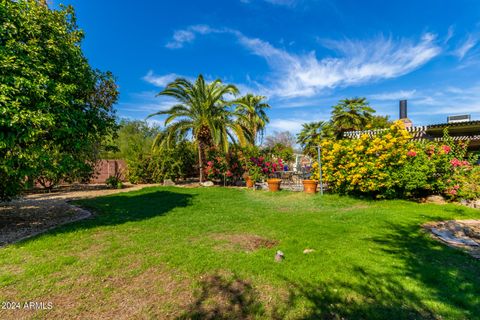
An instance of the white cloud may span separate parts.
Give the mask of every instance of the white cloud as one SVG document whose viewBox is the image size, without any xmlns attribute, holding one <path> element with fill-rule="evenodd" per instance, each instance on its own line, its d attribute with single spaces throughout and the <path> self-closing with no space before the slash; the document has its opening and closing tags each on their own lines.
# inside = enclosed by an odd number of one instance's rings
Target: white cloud
<svg viewBox="0 0 480 320">
<path fill-rule="evenodd" d="M 469 34 L 464 42 L 457 47 L 454 51 L 453 54 L 455 55 L 461 60 L 464 58 L 467 53 L 477 45 L 479 41 L 479 37 L 471 34 Z"/>
<path fill-rule="evenodd" d="M 297 4 L 298 0 L 263 0 L 263 1 L 274 5 L 285 6 L 291 7 Z M 240 0 L 240 2 L 248 4 L 249 3 L 251 3 L 255 0 Z"/>
<path fill-rule="evenodd" d="M 423 92 L 418 92 L 413 99 L 410 100 L 412 108 L 411 114 L 416 115 L 440 115 L 471 114 L 475 117 L 480 117 L 480 84 L 476 84 L 469 87 L 459 88 L 450 86 L 433 90 L 427 90 Z"/>
<path fill-rule="evenodd" d="M 192 42 L 195 38 L 195 36 L 194 32 L 186 30 L 179 30 L 175 32 L 173 36 L 173 40 L 167 43 L 166 46 L 167 48 L 174 49 L 183 47 L 183 44 L 186 43 Z"/>
<path fill-rule="evenodd" d="M 128 96 L 130 96 L 129 102 L 120 103 L 118 106 L 118 109 L 123 112 L 133 112 L 137 113 L 142 117 L 155 112 L 168 109 L 176 103 L 174 99 L 166 97 L 160 99 L 155 95 L 159 92 L 151 91 L 144 91 L 142 92 L 132 93 Z"/>
<path fill-rule="evenodd" d="M 282 131 L 289 131 L 293 133 L 297 133 L 301 130 L 302 124 L 309 122 L 313 121 L 312 120 L 300 119 L 272 119 L 268 125 L 268 129 Z"/>
<path fill-rule="evenodd" d="M 170 83 L 171 82 L 178 78 L 186 78 L 181 76 L 174 73 L 172 73 L 164 75 L 158 76 L 160 75 L 155 75 L 153 71 L 151 69 L 143 78 L 143 80 L 155 86 L 160 87 L 164 87 Z"/>
<path fill-rule="evenodd" d="M 330 89 L 343 86 L 357 85 L 373 81 L 398 77 L 409 73 L 422 66 L 440 54 L 442 50 L 437 44 L 436 35 L 429 33 L 423 34 L 420 40 L 414 41 L 407 39 L 396 39 L 381 37 L 371 40 L 323 40 L 323 45 L 335 52 L 335 56 L 318 59 L 314 51 L 304 54 L 294 54 L 275 47 L 270 43 L 260 39 L 247 37 L 241 31 L 226 28 L 217 29 L 203 25 L 199 26 L 192 26 L 180 31 L 194 32 L 198 34 L 220 33 L 233 35 L 241 45 L 255 55 L 262 57 L 270 67 L 272 72 L 265 86 L 267 95 L 285 98 L 313 96 Z M 172 41 L 177 41 L 176 48 L 182 47 L 185 42 L 180 42 L 174 37 Z"/>
<path fill-rule="evenodd" d="M 368 98 L 374 100 L 382 100 L 380 101 L 387 100 L 394 100 L 409 99 L 415 96 L 416 90 L 398 90 L 400 91 L 386 92 L 369 95 Z"/>
<path fill-rule="evenodd" d="M 192 25 L 185 29 L 180 30 L 176 30 L 173 35 L 172 38 L 165 46 L 170 49 L 177 49 L 182 48 L 185 44 L 193 42 L 195 39 L 197 34 L 203 35 L 213 33 L 222 33 L 226 32 L 226 29 L 214 29 L 207 25 Z"/>
<path fill-rule="evenodd" d="M 420 67 L 442 52 L 440 47 L 436 45 L 434 36 L 426 33 L 419 42 L 402 39 L 395 41 L 390 38 L 380 38 L 369 41 L 342 40 L 338 41 L 324 41 L 326 46 L 338 53 L 338 57 L 326 57 L 321 59 L 317 58 L 315 52 L 302 55 L 295 55 L 273 47 L 267 43 L 257 39 L 249 39 L 242 43 L 256 54 L 266 59 L 280 80 L 276 84 L 274 91 L 276 95 L 287 97 L 304 96 L 313 96 L 324 90 L 342 86 L 356 85 L 382 79 L 394 78 L 408 73 Z"/>
</svg>

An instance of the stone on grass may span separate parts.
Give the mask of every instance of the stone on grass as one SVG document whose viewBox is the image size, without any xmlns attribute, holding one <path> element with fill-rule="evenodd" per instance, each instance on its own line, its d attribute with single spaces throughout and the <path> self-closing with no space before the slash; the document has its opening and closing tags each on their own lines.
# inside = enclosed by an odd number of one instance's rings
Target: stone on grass
<svg viewBox="0 0 480 320">
<path fill-rule="evenodd" d="M 275 259 L 276 262 L 281 262 L 285 257 L 284 258 L 284 254 L 283 252 L 279 250 L 279 251 L 276 252 Z"/>
<path fill-rule="evenodd" d="M 165 179 L 163 183 L 163 186 L 175 186 L 175 183 L 170 179 Z"/>
<path fill-rule="evenodd" d="M 445 204 L 446 202 L 446 201 L 444 197 L 439 195 L 431 195 L 425 198 L 425 200 L 426 203 Z"/>
<path fill-rule="evenodd" d="M 206 187 L 210 187 L 214 186 L 214 183 L 211 181 L 207 181 L 200 183 L 201 186 Z"/>
<path fill-rule="evenodd" d="M 315 251 L 314 249 L 304 249 L 303 253 L 306 254 L 307 254 L 311 253 Z"/>
</svg>

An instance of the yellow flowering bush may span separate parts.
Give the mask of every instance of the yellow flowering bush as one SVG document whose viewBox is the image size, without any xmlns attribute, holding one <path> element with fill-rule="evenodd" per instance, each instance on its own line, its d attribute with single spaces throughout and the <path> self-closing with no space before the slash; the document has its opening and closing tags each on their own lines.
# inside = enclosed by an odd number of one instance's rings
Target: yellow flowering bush
<svg viewBox="0 0 480 320">
<path fill-rule="evenodd" d="M 324 180 L 333 192 L 345 194 L 360 194 L 373 196 L 379 198 L 390 198 L 419 197 L 434 194 L 441 194 L 452 200 L 461 199 L 472 199 L 480 197 L 480 188 L 478 188 L 479 167 L 475 165 L 477 157 L 473 156 L 467 157 L 467 145 L 462 143 L 455 143 L 446 131 L 442 142 L 412 141 L 410 134 L 405 129 L 401 121 L 393 124 L 390 128 L 375 135 L 364 134 L 358 139 L 347 139 L 335 141 L 323 141 L 322 146 L 322 165 Z"/>
<path fill-rule="evenodd" d="M 397 121 L 390 128 L 374 136 L 364 134 L 358 139 L 347 139 L 335 141 L 327 140 L 322 143 L 322 168 L 324 180 L 332 191 L 347 194 L 371 194 L 378 197 L 389 197 L 393 190 L 395 190 L 396 181 L 392 179 L 392 172 L 403 166 L 407 160 L 409 151 L 414 149 L 414 144 L 411 140 L 411 135 L 406 131 L 402 122 Z"/>
</svg>

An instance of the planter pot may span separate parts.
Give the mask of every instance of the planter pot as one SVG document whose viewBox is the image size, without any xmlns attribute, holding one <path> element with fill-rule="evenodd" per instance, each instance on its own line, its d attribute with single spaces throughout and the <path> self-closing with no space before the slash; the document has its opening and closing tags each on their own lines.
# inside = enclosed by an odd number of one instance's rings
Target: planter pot
<svg viewBox="0 0 480 320">
<path fill-rule="evenodd" d="M 269 191 L 274 192 L 280 191 L 281 179 L 273 178 L 274 179 L 269 179 L 267 180 Z"/>
<path fill-rule="evenodd" d="M 317 193 L 318 180 L 303 180 L 304 192 L 306 193 L 313 194 Z"/>
<path fill-rule="evenodd" d="M 251 180 L 251 178 L 247 176 L 245 180 L 246 182 L 246 187 L 249 188 L 253 188 L 254 186 L 254 182 L 255 181 Z"/>
</svg>

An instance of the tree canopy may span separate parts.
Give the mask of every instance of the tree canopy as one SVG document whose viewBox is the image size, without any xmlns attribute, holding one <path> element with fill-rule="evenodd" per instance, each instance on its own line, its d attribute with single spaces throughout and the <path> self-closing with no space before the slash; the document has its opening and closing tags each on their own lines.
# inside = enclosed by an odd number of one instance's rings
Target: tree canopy
<svg viewBox="0 0 480 320">
<path fill-rule="evenodd" d="M 217 147 L 225 151 L 229 149 L 229 143 L 237 137 L 243 137 L 248 136 L 249 132 L 241 123 L 235 121 L 233 114 L 229 107 L 233 103 L 226 101 L 226 95 L 236 96 L 239 92 L 235 85 L 224 84 L 218 79 L 210 83 L 206 82 L 203 76 L 199 75 L 194 83 L 180 77 L 169 84 L 157 95 L 173 97 L 179 102 L 167 110 L 157 112 L 149 116 L 166 115 L 164 132 L 159 137 L 156 142 L 157 145 L 171 145 L 180 138 L 184 138 L 188 135 L 192 136 L 198 149 L 199 175 L 200 181 L 203 181 L 203 168 L 206 148 Z"/>
<path fill-rule="evenodd" d="M 77 25 L 74 10 L 70 5 L 57 10 L 51 10 L 42 2 L 31 0 L 3 1 L 0 7 L 0 112 L 0 199 L 7 199 L 19 193 L 26 181 L 49 180 L 52 184 L 61 180 L 85 179 L 91 175 L 93 165 L 99 152 L 103 148 L 102 141 L 104 136 L 113 134 L 116 128 L 113 106 L 117 102 L 118 92 L 114 77 L 110 72 L 103 72 L 93 69 L 89 64 L 82 51 L 80 45 L 84 35 Z"/>
<path fill-rule="evenodd" d="M 333 107 L 331 120 L 339 138 L 342 134 L 347 131 L 362 130 L 368 125 L 376 110 L 370 107 L 366 99 L 367 98 L 353 98 L 341 100 L 338 104 Z"/>
</svg>

